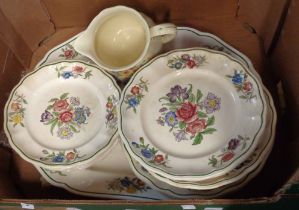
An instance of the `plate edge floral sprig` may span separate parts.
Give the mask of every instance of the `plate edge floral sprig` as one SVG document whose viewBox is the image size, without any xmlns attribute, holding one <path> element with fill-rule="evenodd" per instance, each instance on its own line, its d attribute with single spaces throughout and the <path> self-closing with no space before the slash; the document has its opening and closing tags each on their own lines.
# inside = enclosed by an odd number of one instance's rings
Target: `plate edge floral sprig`
<svg viewBox="0 0 299 210">
<path fill-rule="evenodd" d="M 144 80 L 142 76 L 139 80 L 139 83 L 138 83 L 131 87 L 130 93 L 126 94 L 124 100 L 125 104 L 127 104 L 127 110 L 132 108 L 135 114 L 136 112 L 137 114 L 137 110 L 136 108 L 140 103 L 142 100 L 144 96 L 144 92 L 148 92 L 148 84 L 149 86 L 148 80 Z"/>
<path fill-rule="evenodd" d="M 79 78 L 86 79 L 90 79 L 90 77 L 94 75 L 92 75 L 92 70 L 87 70 L 87 67 L 85 67 L 78 65 L 76 65 L 71 68 L 72 69 L 66 69 L 70 67 L 69 66 L 65 66 L 55 67 L 55 71 L 57 72 L 57 76 L 58 78 L 62 77 L 64 79 L 68 79 L 73 78 L 75 79 L 81 77 Z"/>
<path fill-rule="evenodd" d="M 218 156 L 213 155 L 210 157 L 209 158 L 209 163 L 207 163 L 213 167 L 219 167 L 223 165 L 223 163 L 225 163 L 231 161 L 235 156 L 235 150 L 238 148 L 240 148 L 240 152 L 241 151 L 245 149 L 247 145 L 247 141 L 251 140 L 250 139 L 249 137 L 245 136 L 238 135 L 237 138 L 232 138 L 224 148 L 222 149 L 221 154 L 217 155 Z M 241 149 L 240 147 L 241 145 Z"/>
<path fill-rule="evenodd" d="M 69 164 L 67 163 L 72 163 L 86 156 L 87 155 L 79 155 L 79 151 L 77 149 L 73 149 L 72 151 L 51 151 L 46 150 L 48 149 L 44 149 L 43 148 L 42 153 L 46 156 L 40 157 L 40 160 L 46 162 L 59 164 L 64 163 Z"/>
<path fill-rule="evenodd" d="M 126 192 L 132 194 L 141 193 L 151 189 L 149 186 L 147 186 L 145 182 L 136 177 L 130 177 L 126 176 L 124 177 L 120 177 L 116 178 L 113 180 L 108 182 L 107 185 L 107 189 L 110 190 L 121 192 L 125 191 Z"/>
<path fill-rule="evenodd" d="M 9 107 L 10 111 L 8 113 L 8 120 L 11 124 L 12 122 L 13 127 L 15 127 L 18 125 L 25 127 L 24 123 L 23 121 L 25 116 L 25 112 L 26 108 L 24 106 L 28 104 L 27 100 L 26 100 L 24 95 L 17 92 L 15 92 L 12 99 L 12 103 L 8 104 L 11 106 Z"/>
<path fill-rule="evenodd" d="M 243 93 L 238 97 L 241 99 L 245 99 L 247 103 L 250 100 L 257 97 L 254 93 L 254 90 L 252 82 L 248 81 L 248 74 L 242 70 L 234 70 L 234 75 L 226 75 L 226 77 L 230 78 L 237 91 Z"/>
<path fill-rule="evenodd" d="M 132 146 L 134 146 L 143 157 L 150 163 L 156 165 L 160 165 L 167 168 L 169 168 L 171 167 L 167 165 L 168 161 L 169 163 L 168 154 L 162 155 L 164 154 L 158 154 L 159 152 L 159 150 L 149 144 L 146 144 L 145 146 L 144 138 L 142 137 L 139 138 L 139 143 L 135 142 L 136 141 L 131 142 Z"/>
<path fill-rule="evenodd" d="M 183 53 L 185 54 L 177 55 L 173 55 L 168 58 L 167 65 L 169 68 L 173 68 L 174 69 L 179 70 L 187 68 L 190 69 L 197 68 L 205 63 L 206 63 L 206 57 L 204 56 L 194 54 L 192 55 L 188 53 Z"/>
</svg>

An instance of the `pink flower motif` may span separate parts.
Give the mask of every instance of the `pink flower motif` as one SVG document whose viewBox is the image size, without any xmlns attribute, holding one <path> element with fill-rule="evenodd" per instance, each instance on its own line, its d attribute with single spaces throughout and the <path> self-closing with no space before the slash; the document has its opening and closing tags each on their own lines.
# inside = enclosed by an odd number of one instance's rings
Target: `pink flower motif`
<svg viewBox="0 0 299 210">
<path fill-rule="evenodd" d="M 20 110 L 21 108 L 21 104 L 19 103 L 12 103 L 11 106 L 12 111 L 16 112 Z"/>
<path fill-rule="evenodd" d="M 55 111 L 60 112 L 66 110 L 69 105 L 67 101 L 68 100 L 57 100 L 53 105 L 54 112 Z"/>
<path fill-rule="evenodd" d="M 207 124 L 206 126 L 206 120 L 204 119 L 196 119 L 196 120 L 188 124 L 187 125 L 186 132 L 190 133 L 193 137 L 194 136 L 198 133 L 202 131 L 206 128 Z"/>
<path fill-rule="evenodd" d="M 64 112 L 59 115 L 59 119 L 63 122 L 66 123 L 72 120 L 73 116 L 73 114 L 71 112 L 67 111 Z"/>
<path fill-rule="evenodd" d="M 140 91 L 140 88 L 137 86 L 133 86 L 131 90 L 131 93 L 134 95 L 138 95 Z"/>
<path fill-rule="evenodd" d="M 242 90 L 243 88 L 243 92 L 248 93 L 246 92 L 251 92 L 253 88 L 253 86 L 251 82 L 247 81 L 248 82 L 244 82 L 243 85 Z"/>
<path fill-rule="evenodd" d="M 72 58 L 74 54 L 73 50 L 65 50 L 64 52 L 64 56 L 67 58 Z"/>
<path fill-rule="evenodd" d="M 74 66 L 72 69 L 73 73 L 78 74 L 83 73 L 85 70 L 86 69 L 81 66 Z"/>
<path fill-rule="evenodd" d="M 188 67 L 192 69 L 192 68 L 196 66 L 196 64 L 194 60 L 188 60 L 186 64 L 187 64 Z"/>
</svg>

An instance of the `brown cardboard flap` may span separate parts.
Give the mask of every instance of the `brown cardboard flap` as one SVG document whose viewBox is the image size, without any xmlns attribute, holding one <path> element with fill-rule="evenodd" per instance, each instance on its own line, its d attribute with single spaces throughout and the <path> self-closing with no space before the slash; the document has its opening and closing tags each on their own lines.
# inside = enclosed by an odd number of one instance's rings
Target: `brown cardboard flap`
<svg viewBox="0 0 299 210">
<path fill-rule="evenodd" d="M 299 5 L 295 3 L 295 0 L 293 0 L 290 5 L 284 25 L 281 33 L 280 38 L 274 51 L 273 56 L 271 60 L 274 68 L 281 79 L 283 83 L 288 109 L 286 110 L 289 114 L 291 119 L 289 127 L 293 124 L 293 134 L 295 138 L 299 139 L 298 127 L 299 113 L 299 62 L 299 44 L 298 40 L 299 34 L 299 30 L 298 26 L 299 22 Z"/>
<path fill-rule="evenodd" d="M 239 7 L 238 16 L 240 20 L 250 25 L 258 34 L 263 39 L 264 45 L 266 52 L 270 48 L 273 39 L 276 33 L 283 13 L 287 4 L 288 0 L 249 0 L 251 1 L 245 0 L 239 0 Z"/>
<path fill-rule="evenodd" d="M 206 20 L 212 18 L 216 18 L 220 19 L 225 16 L 235 17 L 237 5 L 237 0 L 228 0 L 224 1 L 214 0 L 171 0 L 159 0 L 143 1 L 129 0 L 125 1 L 121 0 L 101 1 L 95 0 L 75 0 L 77 1 L 69 0 L 43 0 L 44 3 L 56 28 L 80 26 L 82 27 L 87 26 L 92 19 L 103 9 L 117 5 L 125 5 L 136 9 L 144 13 L 152 18 L 157 22 L 182 20 L 195 19 L 200 23 L 201 20 Z"/>
<path fill-rule="evenodd" d="M 27 1 L 19 0 L 0 0 L 0 15 L 1 35 L 7 44 L 19 59 L 24 66 L 29 66 L 32 53 L 38 46 L 41 41 L 54 32 L 54 25 L 50 22 L 49 18 L 46 13 L 39 0 L 25 0 Z"/>
</svg>

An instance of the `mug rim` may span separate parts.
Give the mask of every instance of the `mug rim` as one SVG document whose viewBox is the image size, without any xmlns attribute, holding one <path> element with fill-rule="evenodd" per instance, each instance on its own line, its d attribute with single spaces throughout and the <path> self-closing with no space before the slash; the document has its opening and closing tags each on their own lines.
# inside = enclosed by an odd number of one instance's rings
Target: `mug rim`
<svg viewBox="0 0 299 210">
<path fill-rule="evenodd" d="M 126 11 L 130 13 L 132 13 L 138 18 L 139 18 L 142 24 L 145 31 L 146 38 L 146 42 L 144 48 L 142 52 L 136 60 L 128 65 L 123 66 L 119 67 L 115 67 L 107 65 L 99 58 L 96 52 L 95 52 L 94 52 L 94 56 L 92 56 L 97 62 L 97 64 L 106 70 L 112 72 L 119 72 L 127 70 L 133 68 L 139 64 L 142 59 L 146 56 L 150 43 L 150 33 L 149 26 L 143 16 L 136 10 L 132 8 L 120 5 L 112 7 L 108 8 L 107 8 L 101 11 L 94 19 L 87 29 L 87 31 L 92 29 L 93 28 L 94 28 L 92 38 L 93 38 L 92 42 L 94 43 L 94 40 L 96 36 L 96 32 L 98 29 L 105 21 L 98 25 L 96 25 L 101 19 L 101 18 L 106 16 L 117 12 Z M 94 50 L 95 51 L 95 45 L 93 45 Z"/>
</svg>

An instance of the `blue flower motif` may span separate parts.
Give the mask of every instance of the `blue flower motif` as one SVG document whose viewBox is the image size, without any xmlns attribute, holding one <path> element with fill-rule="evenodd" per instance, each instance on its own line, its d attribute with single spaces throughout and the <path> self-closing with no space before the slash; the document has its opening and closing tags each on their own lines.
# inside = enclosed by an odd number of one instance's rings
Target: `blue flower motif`
<svg viewBox="0 0 299 210">
<path fill-rule="evenodd" d="M 60 155 L 56 156 L 55 156 L 52 161 L 55 162 L 59 163 L 64 161 L 64 156 Z"/>
<path fill-rule="evenodd" d="M 175 68 L 177 69 L 181 69 L 183 64 L 180 62 L 176 62 L 174 65 Z"/>
<path fill-rule="evenodd" d="M 129 187 L 129 186 L 131 183 L 129 179 L 127 178 L 129 177 L 125 177 L 125 178 L 120 180 L 121 185 L 124 187 Z"/>
<path fill-rule="evenodd" d="M 84 108 L 81 108 L 79 107 L 75 109 L 75 114 L 74 112 L 75 116 L 74 119 L 78 124 L 82 124 L 85 123 L 86 119 L 85 112 Z"/>
<path fill-rule="evenodd" d="M 66 71 L 62 73 L 62 77 L 65 79 L 68 79 L 73 76 L 73 73 L 70 71 Z"/>
<path fill-rule="evenodd" d="M 142 149 L 141 152 L 142 155 L 147 158 L 152 158 L 153 157 L 153 153 L 148 149 Z"/>
<path fill-rule="evenodd" d="M 135 142 L 132 142 L 132 145 L 137 148 L 139 148 L 139 144 Z"/>
<path fill-rule="evenodd" d="M 174 113 L 176 112 L 170 111 L 165 115 L 165 122 L 166 122 L 168 126 L 173 127 L 178 123 L 176 114 Z"/>
<path fill-rule="evenodd" d="M 139 102 L 137 98 L 135 97 L 131 97 L 128 101 L 129 106 L 131 107 L 135 107 L 139 105 Z"/>
<path fill-rule="evenodd" d="M 244 78 L 244 76 L 239 73 L 235 73 L 233 77 L 232 78 L 232 82 L 236 85 L 242 85 Z"/>
</svg>

